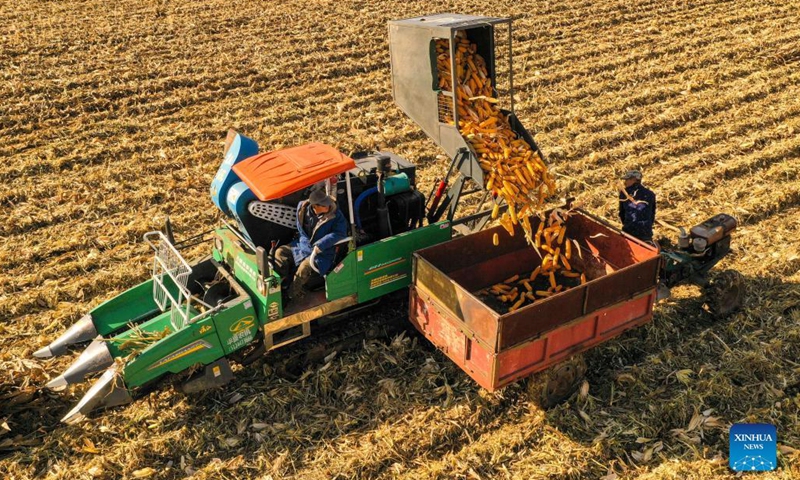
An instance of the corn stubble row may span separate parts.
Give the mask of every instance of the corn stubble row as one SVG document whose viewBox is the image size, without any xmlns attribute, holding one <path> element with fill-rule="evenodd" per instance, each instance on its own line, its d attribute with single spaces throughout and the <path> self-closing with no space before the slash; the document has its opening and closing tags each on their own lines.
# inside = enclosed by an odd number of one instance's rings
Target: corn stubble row
<svg viewBox="0 0 800 480">
<path fill-rule="evenodd" d="M 455 70 L 457 85 L 455 92 L 459 131 L 470 143 L 479 157 L 479 162 L 485 175 L 485 188 L 490 191 L 495 199 L 503 198 L 508 206 L 508 211 L 500 215 L 500 203 L 496 200 L 492 215 L 513 237 L 515 225 L 521 225 L 527 240 L 537 251 L 542 259 L 542 264 L 528 276 L 524 291 L 509 285 L 519 280 L 510 280 L 487 290 L 505 303 L 511 303 L 510 312 L 519 308 L 526 302 L 548 297 L 565 289 L 558 277 L 580 277 L 585 283 L 585 276 L 574 271 L 569 263 L 572 247 L 571 241 L 567 241 L 565 221 L 570 212 L 560 210 L 546 218 L 541 212 L 547 196 L 555 194 L 555 183 L 541 157 L 527 142 L 513 131 L 507 117 L 498 107 L 484 58 L 477 51 L 477 45 L 469 40 L 464 31 L 459 31 L 455 40 Z M 436 42 L 437 64 L 439 75 L 439 87 L 444 91 L 453 92 L 448 39 L 441 39 Z M 528 287 L 537 275 L 549 275 L 550 287 L 546 290 L 535 291 Z M 542 220 L 534 233 L 530 220 L 530 215 L 537 215 Z M 447 115 L 445 121 L 453 125 L 454 119 Z M 500 243 L 496 233 L 493 239 L 494 246 Z"/>
</svg>

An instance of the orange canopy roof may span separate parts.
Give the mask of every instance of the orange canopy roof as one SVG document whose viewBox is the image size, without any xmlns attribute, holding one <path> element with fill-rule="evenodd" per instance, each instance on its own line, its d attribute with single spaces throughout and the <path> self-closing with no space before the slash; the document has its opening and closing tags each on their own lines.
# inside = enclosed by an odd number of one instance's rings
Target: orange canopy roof
<svg viewBox="0 0 800 480">
<path fill-rule="evenodd" d="M 355 168 L 355 161 L 331 146 L 319 143 L 310 143 L 304 145 L 256 155 L 244 160 L 233 166 L 233 170 L 261 201 L 274 200 L 308 187 L 322 180 Z"/>
</svg>

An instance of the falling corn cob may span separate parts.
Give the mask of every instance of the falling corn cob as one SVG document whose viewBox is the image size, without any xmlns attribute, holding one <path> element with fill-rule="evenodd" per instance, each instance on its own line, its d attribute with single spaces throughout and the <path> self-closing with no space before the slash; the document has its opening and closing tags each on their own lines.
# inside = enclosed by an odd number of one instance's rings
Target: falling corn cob
<svg viewBox="0 0 800 480">
<path fill-rule="evenodd" d="M 489 288 L 488 292 L 503 302 L 513 303 L 510 311 L 520 308 L 528 301 L 551 296 L 566 289 L 557 276 L 578 279 L 585 283 L 585 275 L 574 271 L 570 260 L 574 251 L 567 233 L 566 220 L 570 213 L 557 208 L 547 218 L 541 211 L 548 195 L 555 194 L 555 183 L 539 152 L 513 130 L 507 117 L 500 109 L 484 58 L 477 53 L 477 45 L 471 42 L 464 31 L 459 31 L 454 39 L 454 79 L 451 70 L 450 44 L 447 39 L 436 40 L 436 58 L 439 74 L 438 87 L 444 91 L 454 93 L 455 109 L 459 116 L 457 126 L 453 115 L 446 115 L 444 121 L 456 126 L 475 151 L 484 174 L 486 189 L 492 192 L 495 204 L 491 214 L 512 237 L 515 233 L 515 226 L 520 224 L 528 243 L 534 247 L 542 262 L 530 275 L 511 277 Z M 536 290 L 532 284 L 541 275 L 547 283 L 546 289 Z M 503 200 L 508 206 L 507 211 L 500 215 L 500 204 Z M 499 245 L 499 236 L 495 233 L 492 237 L 492 244 Z M 538 226 L 530 220 L 533 215 L 539 218 Z"/>
<path fill-rule="evenodd" d="M 459 130 L 472 146 L 479 158 L 479 162 L 485 174 L 485 187 L 492 192 L 496 199 L 504 199 L 509 209 L 500 217 L 500 222 L 510 235 L 514 235 L 514 225 L 521 224 L 528 240 L 532 245 L 535 240 L 527 217 L 539 211 L 543 206 L 546 194 L 555 192 L 555 184 L 538 152 L 512 129 L 507 116 L 500 110 L 484 58 L 477 51 L 477 46 L 468 39 L 465 31 L 459 31 L 455 38 L 456 110 L 459 114 Z M 437 65 L 439 73 L 439 86 L 443 91 L 453 92 L 453 79 L 451 73 L 449 40 L 441 39 L 436 42 Z M 497 203 L 492 213 L 494 219 L 500 214 Z M 451 124 L 456 124 L 452 116 L 446 116 L 445 121 Z"/>
</svg>

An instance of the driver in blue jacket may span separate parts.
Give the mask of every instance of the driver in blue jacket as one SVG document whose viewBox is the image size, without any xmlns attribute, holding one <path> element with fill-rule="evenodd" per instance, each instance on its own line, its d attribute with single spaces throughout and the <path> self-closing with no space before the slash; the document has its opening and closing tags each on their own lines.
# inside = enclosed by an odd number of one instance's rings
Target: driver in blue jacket
<svg viewBox="0 0 800 480">
<path fill-rule="evenodd" d="M 311 193 L 308 200 L 299 203 L 297 210 L 297 225 L 298 235 L 290 244 L 278 248 L 275 254 L 275 268 L 282 277 L 289 301 L 299 298 L 303 293 L 303 288 L 315 271 L 322 277 L 329 272 L 335 258 L 335 244 L 347 236 L 347 223 L 345 217 L 338 208 L 333 198 L 327 195 L 324 190 L 318 189 Z"/>
</svg>

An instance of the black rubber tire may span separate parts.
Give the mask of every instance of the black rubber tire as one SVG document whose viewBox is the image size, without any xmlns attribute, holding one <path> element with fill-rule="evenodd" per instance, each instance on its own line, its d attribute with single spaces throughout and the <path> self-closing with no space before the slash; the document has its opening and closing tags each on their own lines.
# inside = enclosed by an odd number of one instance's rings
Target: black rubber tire
<svg viewBox="0 0 800 480">
<path fill-rule="evenodd" d="M 744 302 L 746 291 L 746 283 L 743 275 L 736 271 L 732 270 L 726 270 L 713 274 L 708 283 L 704 288 L 705 299 L 705 303 L 711 313 L 717 317 L 722 318 L 727 317 L 741 308 Z"/>
<path fill-rule="evenodd" d="M 578 391 L 585 377 L 587 367 L 582 354 L 577 354 L 528 379 L 527 389 L 529 397 L 544 409 L 552 408 L 562 403 Z"/>
</svg>

